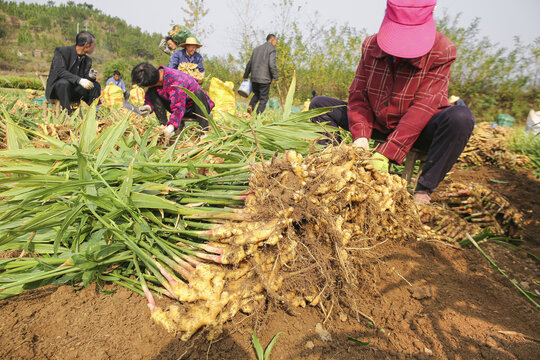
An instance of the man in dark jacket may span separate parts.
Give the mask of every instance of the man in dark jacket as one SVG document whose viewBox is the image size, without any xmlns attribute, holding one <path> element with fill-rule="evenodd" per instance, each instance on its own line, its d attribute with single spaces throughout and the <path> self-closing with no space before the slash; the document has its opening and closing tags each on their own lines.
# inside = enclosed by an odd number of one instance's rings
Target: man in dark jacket
<svg viewBox="0 0 540 360">
<path fill-rule="evenodd" d="M 67 109 L 68 113 L 72 112 L 70 103 L 83 99 L 88 104 L 90 104 L 99 97 L 101 92 L 101 88 L 98 82 L 96 82 L 97 71 L 91 69 L 92 61 L 88 55 L 93 53 L 96 41 L 95 37 L 89 32 L 83 31 L 76 35 L 76 43 L 72 46 L 57 47 L 54 52 L 54 56 L 51 65 L 46 87 L 46 96 L 48 100 L 54 99 L 58 99 L 63 109 Z"/>
<path fill-rule="evenodd" d="M 259 102 L 256 112 L 259 114 L 264 111 L 268 101 L 271 82 L 274 80 L 278 83 L 278 75 L 276 63 L 276 51 L 275 46 L 277 42 L 277 37 L 273 34 L 269 34 L 266 39 L 266 43 L 254 49 L 249 62 L 247 64 L 243 78 L 247 80 L 251 72 L 252 85 L 254 94 L 249 104 L 248 111 L 250 113 L 257 103 Z"/>
</svg>

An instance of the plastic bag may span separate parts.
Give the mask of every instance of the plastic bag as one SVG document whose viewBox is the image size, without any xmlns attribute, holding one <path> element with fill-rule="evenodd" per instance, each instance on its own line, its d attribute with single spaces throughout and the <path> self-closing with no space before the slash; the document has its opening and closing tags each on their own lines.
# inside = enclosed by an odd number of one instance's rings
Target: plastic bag
<svg viewBox="0 0 540 360">
<path fill-rule="evenodd" d="M 527 120 L 526 125 L 526 129 L 525 129 L 527 133 L 532 133 L 536 135 L 540 134 L 540 111 L 538 111 L 530 110 Z"/>
<path fill-rule="evenodd" d="M 504 114 L 499 114 L 497 118 L 497 123 L 499 126 L 508 127 L 513 127 L 515 122 L 515 118 L 508 114 L 506 114 L 502 113 Z"/>
<path fill-rule="evenodd" d="M 102 92 L 102 102 L 104 106 L 109 107 L 121 107 L 124 99 L 124 94 L 123 90 L 119 87 L 115 85 L 107 85 Z"/>
<path fill-rule="evenodd" d="M 145 90 L 136 85 L 133 85 L 131 90 L 130 91 L 129 100 L 132 104 L 136 106 L 140 106 L 144 105 L 145 99 Z"/>
<path fill-rule="evenodd" d="M 209 92 L 209 96 L 215 104 L 215 106 L 212 111 L 213 114 L 218 114 L 218 111 L 233 114 L 235 110 L 236 106 L 234 91 L 234 84 L 232 81 L 228 81 L 224 82 L 217 78 L 213 77 L 210 82 Z"/>
<path fill-rule="evenodd" d="M 269 99 L 268 106 L 271 109 L 279 109 L 280 107 L 279 100 L 275 97 L 273 97 Z"/>
</svg>

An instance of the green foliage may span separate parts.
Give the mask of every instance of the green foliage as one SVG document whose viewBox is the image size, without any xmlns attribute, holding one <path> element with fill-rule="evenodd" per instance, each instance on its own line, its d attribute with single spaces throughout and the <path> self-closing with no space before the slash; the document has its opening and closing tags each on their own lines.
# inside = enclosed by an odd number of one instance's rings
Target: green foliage
<svg viewBox="0 0 540 360">
<path fill-rule="evenodd" d="M 203 20 L 206 16 L 210 10 L 205 6 L 205 0 L 185 0 L 184 2 L 186 6 L 181 8 L 181 9 L 185 15 L 184 20 L 185 26 L 193 32 L 193 33 L 199 40 L 205 38 L 209 32 L 208 28 L 203 28 Z"/>
<path fill-rule="evenodd" d="M 0 87 L 5 88 L 23 89 L 27 89 L 44 90 L 42 84 L 40 80 L 36 78 L 27 77 L 9 76 L 0 76 Z"/>
<path fill-rule="evenodd" d="M 102 64 L 122 58 L 130 65 L 145 61 L 149 61 L 158 64 L 168 64 L 168 57 L 157 48 L 162 34 L 150 34 L 142 32 L 140 28 L 130 26 L 123 20 L 103 14 L 88 3 L 77 4 L 70 2 L 55 6 L 52 1 L 45 5 L 0 1 L 0 53 L 2 60 L 0 64 L 4 70 L 27 71 L 33 71 L 39 66 L 41 72 L 47 72 L 53 52 L 54 47 L 73 44 L 77 31 L 77 23 L 80 30 L 87 29 L 95 35 L 97 40 L 96 49 L 92 57 L 94 61 L 94 66 L 103 74 Z M 14 55 L 18 49 L 25 54 L 31 54 L 35 48 L 44 50 L 46 58 L 33 58 L 27 56 L 19 59 Z M 8 26 L 6 19 L 11 17 L 20 23 L 20 27 Z"/>
<path fill-rule="evenodd" d="M 478 121 L 495 121 L 499 113 L 510 113 L 522 124 L 531 108 L 536 109 L 540 107 L 539 79 L 540 71 L 540 37 L 531 44 L 525 47 L 517 37 L 513 49 L 502 48 L 485 37 L 481 38 L 479 34 L 480 19 L 476 18 L 466 28 L 459 25 L 460 13 L 454 17 L 444 14 L 437 22 L 438 29 L 453 41 L 458 50 L 458 56 L 453 66 L 449 94 L 459 95 L 472 109 Z"/>
<path fill-rule="evenodd" d="M 528 134 L 525 131 L 521 130 L 515 132 L 514 136 L 510 144 L 510 148 L 515 152 L 528 156 L 531 160 L 531 164 L 533 168 L 534 175 L 538 178 L 540 178 L 540 135 Z"/>
<path fill-rule="evenodd" d="M 277 333 L 272 339 L 264 351 L 261 344 L 255 332 L 256 331 L 253 331 L 252 338 L 252 343 L 258 360 L 268 360 L 271 352 L 279 336 L 282 332 Z"/>
<path fill-rule="evenodd" d="M 20 45 L 24 45 L 31 42 L 32 36 L 32 35 L 28 26 L 21 26 L 21 27 L 18 32 L 17 39 L 17 44 Z"/>
</svg>

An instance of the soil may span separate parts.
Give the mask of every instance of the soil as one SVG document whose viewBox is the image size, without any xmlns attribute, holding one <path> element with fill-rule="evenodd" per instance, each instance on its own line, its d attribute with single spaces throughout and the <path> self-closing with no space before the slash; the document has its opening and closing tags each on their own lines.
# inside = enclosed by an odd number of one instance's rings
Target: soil
<svg viewBox="0 0 540 360">
<path fill-rule="evenodd" d="M 540 359 L 540 311 L 530 302 L 473 247 L 463 249 L 448 243 L 433 241 L 410 241 L 399 244 L 388 241 L 377 248 L 376 256 L 365 258 L 365 266 L 370 268 L 371 278 L 364 280 L 371 285 L 362 289 L 359 316 L 327 308 L 328 318 L 316 307 L 285 309 L 270 304 L 265 315 L 260 317 L 239 315 L 225 325 L 223 334 L 213 342 L 207 341 L 204 332 L 197 333 L 187 344 L 152 322 L 145 298 L 122 288 L 106 285 L 106 290 L 115 290 L 114 295 L 103 294 L 96 284 L 80 291 L 68 286 L 40 288 L 0 302 L 0 359 L 256 359 L 251 342 L 253 327 L 265 347 L 276 333 L 281 333 L 271 354 L 271 359 L 405 359 L 409 358 L 466 359 Z M 536 254 L 540 254 L 540 182 L 527 171 L 477 167 L 454 170 L 441 186 L 441 191 L 452 180 L 468 183 L 481 183 L 501 193 L 525 215 L 522 248 Z M 526 290 L 533 292 L 539 289 L 540 265 L 525 253 L 495 244 L 480 245 L 498 266 Z M 370 344 L 360 345 L 348 337 Z"/>
</svg>

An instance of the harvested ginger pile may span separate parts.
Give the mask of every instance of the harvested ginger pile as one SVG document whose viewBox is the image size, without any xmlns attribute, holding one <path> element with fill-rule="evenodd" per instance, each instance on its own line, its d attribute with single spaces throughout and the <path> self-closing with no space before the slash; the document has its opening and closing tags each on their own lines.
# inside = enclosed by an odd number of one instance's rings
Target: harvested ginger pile
<svg viewBox="0 0 540 360">
<path fill-rule="evenodd" d="M 487 122 L 483 122 L 475 125 L 473 132 L 465 148 L 459 158 L 458 163 L 462 165 L 475 166 L 492 165 L 503 168 L 512 168 L 516 166 L 525 166 L 531 161 L 526 155 L 516 154 L 511 151 L 508 146 L 513 130 L 513 128 L 499 126 L 494 128 Z"/>
<path fill-rule="evenodd" d="M 269 163 L 259 166 L 251 173 L 250 184 L 251 192 L 242 211 L 236 214 L 238 221 L 221 225 L 210 231 L 215 243 L 208 245 L 222 250 L 213 259 L 216 263 L 193 263 L 193 268 L 184 276 L 185 281 L 174 281 L 170 288 L 179 302 L 164 310 L 149 302 L 153 319 L 171 332 L 180 333 L 182 340 L 188 340 L 200 327 L 207 325 L 211 339 L 220 333 L 222 325 L 239 311 L 250 313 L 262 309 L 268 297 L 291 310 L 296 306 L 317 305 L 327 315 L 344 306 L 355 312 L 359 301 L 358 295 L 368 278 L 362 275 L 362 256 L 366 250 L 384 242 L 415 240 L 424 231 L 413 202 L 406 189 L 406 183 L 399 177 L 374 171 L 369 161 L 370 154 L 349 144 L 327 148 L 324 152 L 303 158 L 293 151 L 286 152 L 283 159 L 275 158 Z"/>
</svg>

